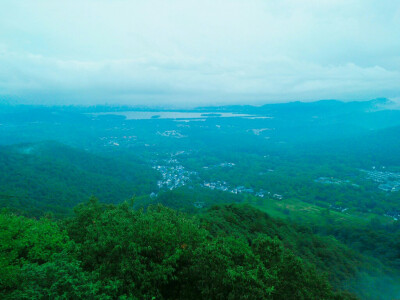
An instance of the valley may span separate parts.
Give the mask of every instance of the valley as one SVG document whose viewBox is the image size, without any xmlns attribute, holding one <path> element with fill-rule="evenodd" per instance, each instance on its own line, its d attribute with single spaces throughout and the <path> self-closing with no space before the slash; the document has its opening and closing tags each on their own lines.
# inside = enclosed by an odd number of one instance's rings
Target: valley
<svg viewBox="0 0 400 300">
<path fill-rule="evenodd" d="M 7 114 L 0 114 L 0 205 L 15 213 L 37 218 L 50 214 L 61 220 L 74 215 L 73 207 L 93 196 L 106 204 L 131 203 L 135 210 L 146 209 L 159 204 L 200 218 L 217 207 L 229 205 L 247 205 L 300 230 L 325 239 L 333 239 L 332 243 L 355 252 L 346 255 L 357 261 L 349 274 L 329 268 L 317 258 L 319 254 L 311 255 L 301 251 L 297 254 L 316 265 L 319 271 L 327 272 L 336 288 L 348 290 L 364 298 L 367 292 L 351 282 L 360 276 L 377 286 L 381 285 L 380 277 L 385 274 L 391 278 L 391 293 L 396 293 L 395 283 L 398 279 L 400 250 L 395 241 L 400 233 L 400 194 L 398 181 L 400 166 L 397 153 L 400 148 L 400 140 L 388 140 L 367 152 L 365 147 L 359 152 L 353 146 L 356 139 L 358 146 L 371 144 L 376 145 L 376 140 L 400 128 L 400 110 L 396 124 L 393 111 L 386 111 L 391 122 L 385 129 L 380 122 L 374 123 L 370 114 L 382 115 L 385 111 L 365 109 L 366 103 L 349 103 L 344 105 L 367 121 L 364 127 L 354 126 L 354 116 L 350 118 L 341 102 L 336 103 L 342 110 L 327 116 L 323 101 L 309 108 L 309 104 L 296 104 L 296 110 L 288 114 L 287 104 L 258 107 L 222 107 L 181 112 L 138 112 L 126 113 L 126 108 L 101 108 L 111 112 L 91 112 L 91 108 L 37 107 L 27 110 L 21 107 L 10 107 Z M 297 249 L 295 245 L 281 240 L 290 249 Z M 357 266 L 367 266 L 372 271 L 368 272 Z"/>
</svg>

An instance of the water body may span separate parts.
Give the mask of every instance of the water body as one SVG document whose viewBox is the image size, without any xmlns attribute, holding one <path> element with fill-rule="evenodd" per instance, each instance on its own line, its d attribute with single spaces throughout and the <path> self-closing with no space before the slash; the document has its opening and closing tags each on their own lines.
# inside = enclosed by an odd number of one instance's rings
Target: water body
<svg viewBox="0 0 400 300">
<path fill-rule="evenodd" d="M 194 112 L 176 112 L 154 111 L 127 111 L 123 112 L 111 112 L 99 113 L 93 114 L 97 116 L 104 115 L 116 115 L 125 116 L 129 120 L 159 119 L 200 119 L 221 117 L 225 118 L 230 117 L 256 118 L 258 117 L 246 114 L 222 113 L 210 113 L 198 112 L 200 113 Z"/>
</svg>

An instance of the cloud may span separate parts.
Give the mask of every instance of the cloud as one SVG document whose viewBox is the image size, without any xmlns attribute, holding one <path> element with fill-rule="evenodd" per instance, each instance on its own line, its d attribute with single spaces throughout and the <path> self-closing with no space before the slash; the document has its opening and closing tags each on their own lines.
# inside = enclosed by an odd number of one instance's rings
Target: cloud
<svg viewBox="0 0 400 300">
<path fill-rule="evenodd" d="M 353 100 L 384 96 L 397 98 L 400 94 L 400 56 L 398 52 L 400 40 L 397 36 L 400 29 L 400 5 L 390 1 L 380 1 L 378 6 L 373 0 L 325 1 L 306 0 L 302 1 L 217 1 L 105 1 L 5 1 L 0 4 L 0 95 L 18 96 L 21 102 L 66 103 L 123 103 L 142 104 L 151 103 L 200 104 L 237 102 L 242 103 L 253 103 L 330 98 Z"/>
</svg>

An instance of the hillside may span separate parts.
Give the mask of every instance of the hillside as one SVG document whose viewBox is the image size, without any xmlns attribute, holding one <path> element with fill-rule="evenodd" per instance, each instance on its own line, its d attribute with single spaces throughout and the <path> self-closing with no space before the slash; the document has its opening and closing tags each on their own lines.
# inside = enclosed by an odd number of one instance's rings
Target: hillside
<svg viewBox="0 0 400 300">
<path fill-rule="evenodd" d="M 0 296 L 5 299 L 56 298 L 62 296 L 68 298 L 82 298 L 185 299 L 356 299 L 346 292 L 335 292 L 325 277 L 308 262 L 300 258 L 271 234 L 256 234 L 243 226 L 244 231 L 223 235 L 209 232 L 197 219 L 161 206 L 150 207 L 146 212 L 132 210 L 127 203 L 116 206 L 99 204 L 93 197 L 89 202 L 76 207 L 74 216 L 58 224 L 48 219 L 34 220 L 5 213 L 0 213 L 0 252 L 3 258 L 0 263 L 0 281 L 3 287 L 0 292 Z M 245 208 L 236 207 L 236 214 L 249 213 Z M 206 218 L 215 218 L 212 211 Z M 40 239 L 45 234 L 47 239 Z"/>
<path fill-rule="evenodd" d="M 125 162 L 92 154 L 57 143 L 51 142 L 17 145 L 0 148 L 0 188 L 1 206 L 7 207 L 33 215 L 40 215 L 47 211 L 62 214 L 68 213 L 70 209 L 83 199 L 87 199 L 92 195 L 96 195 L 102 201 L 109 203 L 120 201 L 144 193 L 150 193 L 156 181 L 157 176 L 151 168 L 132 162 Z"/>
</svg>

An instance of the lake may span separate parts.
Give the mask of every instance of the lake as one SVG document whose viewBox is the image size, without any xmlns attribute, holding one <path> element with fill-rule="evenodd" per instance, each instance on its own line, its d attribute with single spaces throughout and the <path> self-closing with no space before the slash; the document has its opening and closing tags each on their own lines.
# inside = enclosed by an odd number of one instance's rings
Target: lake
<svg viewBox="0 0 400 300">
<path fill-rule="evenodd" d="M 129 120 L 159 119 L 201 119 L 221 117 L 224 118 L 231 117 L 258 118 L 252 115 L 244 114 L 227 113 L 211 112 L 187 112 L 153 111 L 125 111 L 123 112 L 112 112 L 98 113 L 92 114 L 97 116 L 104 115 L 116 115 L 125 116 Z"/>
</svg>

